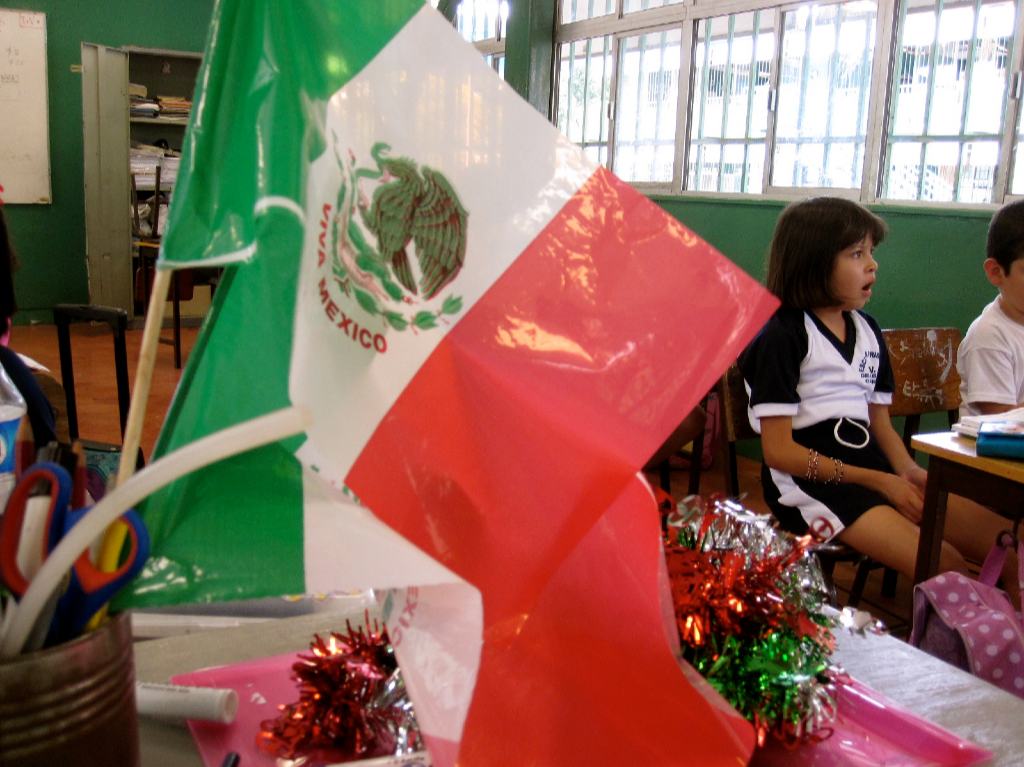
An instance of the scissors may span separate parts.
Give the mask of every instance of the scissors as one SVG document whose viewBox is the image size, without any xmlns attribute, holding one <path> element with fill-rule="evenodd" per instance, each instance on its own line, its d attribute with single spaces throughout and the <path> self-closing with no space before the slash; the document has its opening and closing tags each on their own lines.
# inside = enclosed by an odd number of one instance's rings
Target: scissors
<svg viewBox="0 0 1024 767">
<path fill-rule="evenodd" d="M 49 552 L 56 545 L 63 534 L 67 510 L 71 501 L 72 485 L 68 471 L 54 463 L 45 462 L 37 464 L 23 473 L 10 494 L 5 513 L 0 523 L 0 577 L 11 591 L 20 598 L 27 589 L 29 582 Z M 44 509 L 36 499 L 41 495 L 47 495 L 47 504 Z"/>
<path fill-rule="evenodd" d="M 17 597 L 23 596 L 34 573 L 29 557 L 28 566 L 19 561 L 18 553 L 24 535 L 38 536 L 38 544 L 30 538 L 27 543 L 30 558 L 33 549 L 39 551 L 40 562 L 55 548 L 66 533 L 90 511 L 91 507 L 73 508 L 76 492 L 69 472 L 57 463 L 42 462 L 31 467 L 24 473 L 12 492 L 0 526 L 0 577 Z M 130 509 L 121 518 L 128 527 L 130 547 L 122 564 L 114 572 L 104 572 L 94 565 L 87 549 L 77 558 L 69 575 L 67 587 L 56 603 L 47 639 L 50 644 L 66 641 L 80 634 L 91 616 L 113 597 L 119 589 L 137 575 L 149 554 L 149 538 L 147 530 L 136 512 Z M 40 485 L 50 489 L 45 523 L 40 531 L 37 523 L 34 530 L 25 525 L 31 501 Z"/>
</svg>

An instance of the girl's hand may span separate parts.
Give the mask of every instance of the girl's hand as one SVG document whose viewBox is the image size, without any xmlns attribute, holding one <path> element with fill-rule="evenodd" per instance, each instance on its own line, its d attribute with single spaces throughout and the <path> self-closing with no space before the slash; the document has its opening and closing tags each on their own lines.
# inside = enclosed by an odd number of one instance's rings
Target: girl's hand
<svg viewBox="0 0 1024 767">
<path fill-rule="evenodd" d="M 908 465 L 904 470 L 899 472 L 898 476 L 910 482 L 910 483 L 924 491 L 927 480 L 927 471 L 915 463 Z"/>
<path fill-rule="evenodd" d="M 920 524 L 923 508 L 923 492 L 915 483 L 904 477 L 886 473 L 881 473 L 878 489 L 892 504 L 896 510 L 916 524 Z"/>
</svg>

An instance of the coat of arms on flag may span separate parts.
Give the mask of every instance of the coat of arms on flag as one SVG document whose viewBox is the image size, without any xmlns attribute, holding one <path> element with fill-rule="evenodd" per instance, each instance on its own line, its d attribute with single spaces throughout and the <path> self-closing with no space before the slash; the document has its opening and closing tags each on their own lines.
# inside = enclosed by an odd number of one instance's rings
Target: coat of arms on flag
<svg viewBox="0 0 1024 767">
<path fill-rule="evenodd" d="M 427 330 L 436 327 L 440 319 L 458 314 L 463 304 L 459 296 L 449 293 L 435 310 L 422 308 L 459 274 L 464 262 L 466 249 L 466 211 L 447 178 L 430 167 L 419 167 L 411 158 L 390 156 L 391 147 L 378 141 L 369 151 L 376 168 L 355 167 L 355 151 L 332 147 L 341 175 L 335 202 L 324 201 L 321 207 L 320 232 L 317 243 L 317 262 L 322 271 L 318 285 L 327 317 L 354 341 L 383 354 L 387 350 L 386 336 L 353 323 L 337 304 L 352 299 L 368 314 L 385 318 L 388 328 Z M 372 193 L 365 187 L 372 183 Z"/>
<path fill-rule="evenodd" d="M 774 309 L 774 301 L 750 278 L 636 191 L 590 161 L 507 87 L 435 11 L 416 0 L 218 1 L 160 266 L 223 264 L 228 268 L 161 435 L 158 453 L 289 404 L 308 408 L 313 421 L 301 438 L 285 439 L 204 469 L 152 496 L 144 511 L 156 553 L 125 604 L 147 605 L 350 588 L 380 589 L 387 607 L 384 612 L 434 765 L 735 763 L 751 753 L 751 733 L 686 678 L 674 657 L 663 619 L 665 580 L 654 499 L 637 471 Z"/>
</svg>

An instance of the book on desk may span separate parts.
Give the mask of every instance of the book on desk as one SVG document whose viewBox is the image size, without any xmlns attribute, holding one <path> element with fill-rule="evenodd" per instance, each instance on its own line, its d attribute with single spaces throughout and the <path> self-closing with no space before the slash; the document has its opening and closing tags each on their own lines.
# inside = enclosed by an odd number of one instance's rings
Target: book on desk
<svg viewBox="0 0 1024 767">
<path fill-rule="evenodd" d="M 977 438 L 976 451 L 978 456 L 1010 458 L 1015 459 L 1024 459 L 1024 422 L 1015 420 L 1004 420 L 987 422 L 981 424 Z"/>
<path fill-rule="evenodd" d="M 1008 422 L 1024 424 L 1024 407 L 999 413 L 986 415 L 964 416 L 952 426 L 953 431 L 963 436 L 977 439 L 982 425 L 987 423 Z"/>
</svg>

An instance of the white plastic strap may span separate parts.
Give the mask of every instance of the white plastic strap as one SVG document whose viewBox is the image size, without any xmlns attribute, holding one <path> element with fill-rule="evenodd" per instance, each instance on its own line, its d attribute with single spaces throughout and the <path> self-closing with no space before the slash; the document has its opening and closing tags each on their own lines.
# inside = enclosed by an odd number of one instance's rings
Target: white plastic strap
<svg viewBox="0 0 1024 767">
<path fill-rule="evenodd" d="M 867 446 L 870 440 L 870 436 L 867 428 L 859 422 L 843 417 L 836 422 L 834 429 L 834 436 L 837 442 L 842 445 L 854 449 L 861 449 Z M 844 421 L 862 430 L 863 432 L 863 442 L 860 444 L 854 444 L 843 439 L 840 435 L 840 428 Z"/>
</svg>

